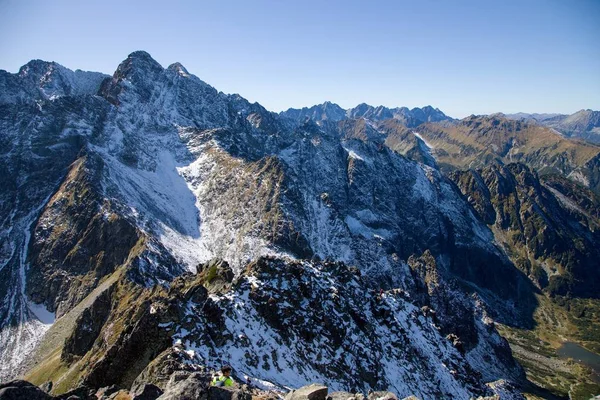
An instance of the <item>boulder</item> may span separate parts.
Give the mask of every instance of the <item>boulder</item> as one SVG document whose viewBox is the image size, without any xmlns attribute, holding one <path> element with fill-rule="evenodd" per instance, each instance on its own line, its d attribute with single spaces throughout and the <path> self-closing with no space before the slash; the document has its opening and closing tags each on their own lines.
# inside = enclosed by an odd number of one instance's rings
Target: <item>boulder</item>
<svg viewBox="0 0 600 400">
<path fill-rule="evenodd" d="M 155 385 L 151 384 L 144 384 L 143 386 L 139 387 L 135 393 L 134 392 L 132 400 L 155 400 L 161 396 L 163 392 L 160 388 Z"/>
<path fill-rule="evenodd" d="M 208 390 L 210 377 L 204 374 L 198 373 L 191 373 L 184 379 L 179 380 L 171 379 L 164 392 L 158 399 L 163 400 L 195 400 L 206 396 Z"/>
<path fill-rule="evenodd" d="M 285 396 L 285 400 L 327 400 L 328 388 L 325 386 L 317 384 L 311 384 L 292 391 Z"/>
<path fill-rule="evenodd" d="M 36 386 L 26 381 L 18 380 L 0 385 L 0 400 L 20 400 L 24 399 L 33 400 L 49 400 L 53 398 Z"/>
<path fill-rule="evenodd" d="M 252 395 L 246 391 L 242 390 L 238 387 L 234 386 L 230 387 L 222 387 L 210 386 L 208 393 L 208 400 L 252 400 Z"/>
<path fill-rule="evenodd" d="M 420 400 L 420 399 L 413 395 L 406 397 L 402 400 Z"/>
<path fill-rule="evenodd" d="M 338 392 L 334 392 L 330 393 L 327 397 L 327 400 L 361 400 L 365 397 L 361 394 L 355 394 L 348 392 L 340 391 L 336 391 Z"/>
<path fill-rule="evenodd" d="M 368 394 L 368 400 L 398 400 L 397 396 L 394 393 L 386 391 L 375 391 Z"/>
<path fill-rule="evenodd" d="M 179 346 L 170 347 L 157 356 L 154 360 L 150 362 L 134 381 L 129 391 L 136 394 L 146 384 L 152 384 L 162 389 L 166 388 L 170 380 L 174 379 L 181 380 L 186 379 L 192 372 L 203 372 L 204 369 L 195 365 L 192 361 L 195 361 Z M 176 378 L 174 374 L 178 374 Z"/>
<path fill-rule="evenodd" d="M 54 399 L 59 400 L 73 400 L 77 399 L 84 400 L 96 400 L 97 398 L 95 394 L 95 390 L 92 389 L 86 386 L 81 386 L 64 394 L 54 397 Z"/>
</svg>

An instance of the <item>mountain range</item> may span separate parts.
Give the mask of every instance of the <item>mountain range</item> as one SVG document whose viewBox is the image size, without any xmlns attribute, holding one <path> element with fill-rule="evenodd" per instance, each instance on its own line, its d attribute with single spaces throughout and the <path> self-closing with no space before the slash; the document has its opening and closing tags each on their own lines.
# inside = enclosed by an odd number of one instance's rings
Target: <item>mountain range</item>
<svg viewBox="0 0 600 400">
<path fill-rule="evenodd" d="M 542 125 L 552 127 L 562 134 L 567 137 L 584 139 L 593 143 L 600 144 L 600 111 L 594 111 L 590 109 L 582 110 L 570 115 L 560 114 L 530 114 L 522 113 L 505 115 L 507 118 L 516 119 L 521 119 L 538 122 Z"/>
<path fill-rule="evenodd" d="M 13 74 L 0 70 L 0 239 L 0 381 L 22 376 L 36 384 L 52 381 L 55 395 L 80 386 L 131 388 L 146 380 L 162 385 L 159 371 L 172 370 L 175 358 L 179 372 L 230 363 L 237 375 L 286 389 L 318 381 L 340 391 L 390 390 L 401 396 L 428 398 L 521 398 L 524 392 L 552 398 L 592 386 L 585 368 L 573 365 L 554 385 L 512 354 L 526 335 L 537 337 L 541 310 L 548 319 L 563 311 L 576 329 L 550 331 L 591 348 L 600 344 L 597 329 L 600 233 L 600 146 L 571 138 L 545 122 L 494 115 L 454 120 L 431 106 L 409 109 L 360 105 L 347 111 L 332 103 L 274 113 L 240 96 L 221 93 L 176 63 L 164 68 L 145 51 L 131 53 L 111 75 L 71 70 L 52 62 L 32 61 Z M 565 117 L 560 126 L 589 129 Z M 570 312 L 586 301 L 587 315 Z M 540 356 L 553 362 L 556 357 L 540 349 Z"/>
<path fill-rule="evenodd" d="M 282 117 L 291 119 L 298 123 L 310 119 L 314 121 L 328 121 L 335 122 L 347 119 L 355 119 L 364 118 L 373 121 L 379 121 L 393 118 L 400 121 L 407 127 L 414 127 L 425 122 L 437 122 L 451 119 L 438 109 L 430 106 L 419 108 L 408 109 L 407 107 L 389 108 L 382 106 L 374 107 L 363 103 L 351 109 L 345 110 L 335 103 L 327 102 L 309 108 L 295 109 L 291 108 L 279 114 Z"/>
</svg>

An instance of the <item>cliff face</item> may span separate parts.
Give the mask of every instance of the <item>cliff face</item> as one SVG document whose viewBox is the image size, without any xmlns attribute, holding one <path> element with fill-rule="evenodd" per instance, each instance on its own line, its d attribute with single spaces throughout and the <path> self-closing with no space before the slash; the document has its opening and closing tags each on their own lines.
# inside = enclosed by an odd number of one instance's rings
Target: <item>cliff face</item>
<svg viewBox="0 0 600 400">
<path fill-rule="evenodd" d="M 596 195 L 563 178 L 554 176 L 540 182 L 538 175 L 522 164 L 510 164 L 506 166 L 491 166 L 478 171 L 456 172 L 451 175 L 483 221 L 492 227 L 498 242 L 502 243 L 518 267 L 540 288 L 552 295 L 583 297 L 596 297 L 600 271 L 597 267 L 600 239 L 598 228 L 599 222 L 597 210 L 599 203 Z"/>
</svg>

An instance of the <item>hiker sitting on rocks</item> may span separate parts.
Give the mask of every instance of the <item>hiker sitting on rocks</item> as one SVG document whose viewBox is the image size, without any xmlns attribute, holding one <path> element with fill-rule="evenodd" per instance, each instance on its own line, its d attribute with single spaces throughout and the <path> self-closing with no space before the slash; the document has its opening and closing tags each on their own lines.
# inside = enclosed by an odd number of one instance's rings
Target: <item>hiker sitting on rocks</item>
<svg viewBox="0 0 600 400">
<path fill-rule="evenodd" d="M 230 366 L 226 365 L 221 368 L 221 375 L 219 376 L 215 376 L 212 381 L 212 385 L 215 386 L 232 386 L 234 385 L 234 381 L 232 377 L 230 376 L 231 374 L 232 369 Z"/>
</svg>

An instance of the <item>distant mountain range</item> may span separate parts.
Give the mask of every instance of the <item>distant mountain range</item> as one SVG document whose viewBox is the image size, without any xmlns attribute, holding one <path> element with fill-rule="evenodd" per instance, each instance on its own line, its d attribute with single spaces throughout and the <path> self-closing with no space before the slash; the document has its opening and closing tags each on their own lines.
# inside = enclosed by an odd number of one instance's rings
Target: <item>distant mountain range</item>
<svg viewBox="0 0 600 400">
<path fill-rule="evenodd" d="M 523 113 L 511 114 L 507 114 L 506 117 L 512 119 L 534 121 L 543 125 L 554 128 L 559 132 L 567 137 L 583 139 L 600 145 L 600 111 L 595 111 L 589 109 L 581 110 L 571 115 L 559 114 L 529 114 Z"/>
<path fill-rule="evenodd" d="M 345 110 L 335 103 L 326 102 L 309 108 L 295 109 L 291 108 L 286 111 L 280 113 L 281 116 L 293 120 L 298 123 L 304 122 L 307 118 L 317 122 L 324 121 L 336 122 L 346 119 L 350 119 L 363 118 L 374 121 L 381 121 L 387 119 L 393 118 L 398 120 L 408 127 L 414 127 L 425 122 L 437 122 L 451 119 L 438 109 L 428 106 L 410 109 L 406 107 L 390 108 L 382 106 L 376 107 L 363 103 L 353 108 Z"/>
<path fill-rule="evenodd" d="M 426 122 L 450 121 L 455 120 L 438 109 L 430 106 L 410 109 L 406 107 L 389 108 L 382 106 L 375 107 L 364 103 L 360 104 L 353 108 L 345 109 L 334 103 L 327 101 L 321 104 L 299 109 L 291 108 L 278 114 L 279 115 L 299 123 L 309 119 L 318 122 L 326 121 L 335 122 L 348 119 L 364 118 L 373 121 L 381 121 L 389 119 L 399 120 L 405 127 L 414 128 Z M 514 120 L 522 120 L 553 128 L 566 137 L 583 139 L 592 143 L 600 144 L 600 111 L 594 111 L 589 109 L 579 111 L 571 115 L 551 113 L 524 113 L 506 114 L 498 113 L 497 115 Z"/>
</svg>

